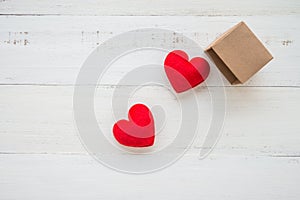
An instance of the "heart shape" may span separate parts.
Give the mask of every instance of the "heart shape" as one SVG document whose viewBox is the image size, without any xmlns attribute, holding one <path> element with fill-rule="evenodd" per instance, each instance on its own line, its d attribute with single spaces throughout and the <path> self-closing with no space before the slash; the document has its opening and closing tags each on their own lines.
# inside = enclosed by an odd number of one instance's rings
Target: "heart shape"
<svg viewBox="0 0 300 200">
<path fill-rule="evenodd" d="M 164 64 L 164 68 L 167 76 L 172 86 L 177 93 L 183 92 L 195 87 L 204 81 L 205 81 L 208 76 L 210 71 L 210 67 L 208 62 L 204 58 L 198 57 L 192 58 L 189 62 L 188 55 L 183 51 L 179 50 L 175 50 L 170 52 L 165 59 Z"/>
<path fill-rule="evenodd" d="M 128 118 L 130 120 L 120 120 L 114 124 L 113 129 L 113 133 L 116 140 L 121 144 L 125 146 L 136 147 L 146 147 L 154 145 L 155 133 L 154 120 L 151 112 L 149 108 L 142 104 L 135 104 L 129 109 Z"/>
</svg>

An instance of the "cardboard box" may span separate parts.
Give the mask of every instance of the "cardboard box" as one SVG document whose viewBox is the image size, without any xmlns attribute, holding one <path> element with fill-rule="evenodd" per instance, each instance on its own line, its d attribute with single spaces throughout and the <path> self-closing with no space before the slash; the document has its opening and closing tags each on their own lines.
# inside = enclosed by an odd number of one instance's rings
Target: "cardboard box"
<svg viewBox="0 0 300 200">
<path fill-rule="evenodd" d="M 217 39 L 205 50 L 209 55 L 226 78 L 231 84 L 237 84 L 245 82 L 265 65 L 274 58 L 272 56 L 264 46 L 244 22 L 240 22 L 222 35 Z"/>
</svg>

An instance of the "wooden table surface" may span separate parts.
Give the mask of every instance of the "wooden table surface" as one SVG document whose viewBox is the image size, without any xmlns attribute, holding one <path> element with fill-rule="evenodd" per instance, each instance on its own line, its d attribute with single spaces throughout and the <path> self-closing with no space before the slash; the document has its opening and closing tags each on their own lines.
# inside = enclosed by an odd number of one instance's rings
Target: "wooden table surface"
<svg viewBox="0 0 300 200">
<path fill-rule="evenodd" d="M 249 1 L 221 0 L 130 0 L 126 1 L 116 0 L 0 0 L 0 200 L 29 199 L 162 199 L 273 199 L 300 199 L 300 167 L 300 39 L 300 0 L 255 0 Z M 201 136 L 196 140 L 189 151 L 177 162 L 164 170 L 144 175 L 132 175 L 114 171 L 96 162 L 84 149 L 78 137 L 73 115 L 73 94 L 75 81 L 82 64 L 95 47 L 117 34 L 140 28 L 164 28 L 180 32 L 193 39 L 204 48 L 218 36 L 232 26 L 242 20 L 250 26 L 273 55 L 274 59 L 248 82 L 239 86 L 231 86 L 223 77 L 224 85 L 216 85 L 210 87 L 224 87 L 226 94 L 226 117 L 220 140 L 212 153 L 202 161 L 198 157 L 202 142 Z M 107 96 L 116 88 L 112 82 L 127 69 L 121 68 L 114 71 L 99 87 L 102 95 Z M 149 98 L 158 94 L 157 86 L 153 86 L 138 94 Z M 170 103 L 176 100 L 167 95 L 161 98 Z M 209 115 L 210 110 L 206 110 L 203 115 Z M 101 117 L 105 117 L 105 112 L 99 112 Z"/>
</svg>

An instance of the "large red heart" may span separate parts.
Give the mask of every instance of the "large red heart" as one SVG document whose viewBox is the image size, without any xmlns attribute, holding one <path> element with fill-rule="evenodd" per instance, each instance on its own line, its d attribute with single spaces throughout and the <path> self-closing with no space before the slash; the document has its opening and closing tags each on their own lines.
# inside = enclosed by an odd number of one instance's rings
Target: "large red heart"
<svg viewBox="0 0 300 200">
<path fill-rule="evenodd" d="M 195 87 L 204 81 L 208 77 L 210 70 L 209 64 L 204 58 L 198 57 L 193 58 L 189 61 L 188 56 L 184 51 L 176 50 L 169 53 L 165 59 L 164 64 L 165 71 L 168 78 L 172 86 L 177 93 L 183 92 Z"/>
<path fill-rule="evenodd" d="M 151 112 L 148 107 L 142 104 L 135 104 L 129 109 L 128 118 L 130 120 L 120 120 L 114 124 L 113 128 L 113 132 L 114 136 L 119 143 L 126 146 L 135 147 L 146 147 L 154 145 L 155 134 L 155 130 L 153 117 Z"/>
</svg>

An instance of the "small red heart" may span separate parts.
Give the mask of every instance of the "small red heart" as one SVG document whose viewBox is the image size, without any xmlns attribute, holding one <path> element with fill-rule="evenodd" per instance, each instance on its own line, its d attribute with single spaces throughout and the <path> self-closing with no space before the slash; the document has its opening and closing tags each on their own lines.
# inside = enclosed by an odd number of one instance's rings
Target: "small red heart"
<svg viewBox="0 0 300 200">
<path fill-rule="evenodd" d="M 135 147 L 146 147 L 154 145 L 155 133 L 154 120 L 151 112 L 148 107 L 142 104 L 135 104 L 129 109 L 128 118 L 130 120 L 120 120 L 114 124 L 113 128 L 113 132 L 114 136 L 119 143 L 126 146 Z"/>
<path fill-rule="evenodd" d="M 204 58 L 198 57 L 192 58 L 189 62 L 188 55 L 183 51 L 179 50 L 175 50 L 170 52 L 165 59 L 164 64 L 165 71 L 168 78 L 172 86 L 177 93 L 183 92 L 195 87 L 204 81 L 205 81 L 208 76 L 210 71 L 210 67 L 208 62 Z"/>
</svg>

